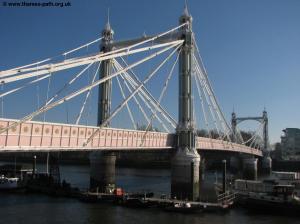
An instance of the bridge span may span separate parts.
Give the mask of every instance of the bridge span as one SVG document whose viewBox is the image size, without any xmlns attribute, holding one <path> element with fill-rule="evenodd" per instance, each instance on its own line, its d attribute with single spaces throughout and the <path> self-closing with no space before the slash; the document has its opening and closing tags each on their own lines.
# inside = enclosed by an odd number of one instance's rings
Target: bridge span
<svg viewBox="0 0 300 224">
<path fill-rule="evenodd" d="M 176 135 L 171 133 L 133 130 L 128 129 L 110 128 L 102 128 L 85 147 L 84 144 L 89 138 L 99 127 L 57 123 L 30 121 L 19 125 L 0 134 L 0 152 L 43 152 L 66 151 L 132 151 L 137 150 L 141 151 L 154 150 L 167 150 L 176 149 Z M 196 137 L 196 147 L 198 150 L 225 151 L 238 152 L 258 156 L 262 156 L 261 150 L 243 145 L 221 140 L 201 137 Z M 19 120 L 8 119 L 0 118 L 0 128 L 6 128 Z"/>
<path fill-rule="evenodd" d="M 193 200 L 199 199 L 201 159 L 198 150 L 217 152 L 234 152 L 243 154 L 234 157 L 242 157 L 244 178 L 249 179 L 257 179 L 257 157 L 262 157 L 263 152 L 254 147 L 247 147 L 244 141 L 238 141 L 238 129 L 233 130 L 227 122 L 215 95 L 202 60 L 192 27 L 192 18 L 186 4 L 184 10 L 179 19 L 179 25 L 168 30 L 149 37 L 145 36 L 125 41 L 119 40 L 114 40 L 114 32 L 108 20 L 103 30 L 100 38 L 64 53 L 56 57 L 43 60 L 11 69 L 0 71 L 0 82 L 2 89 L 0 96 L 3 118 L 3 98 L 30 86 L 47 85 L 45 103 L 40 105 L 40 94 L 37 89 L 37 108 L 18 120 L 0 118 L 0 152 L 48 152 L 71 151 L 90 151 L 90 189 L 104 192 L 115 187 L 115 171 L 116 151 L 174 150 L 171 165 L 171 197 Z M 63 104 L 68 108 L 67 103 L 77 97 L 77 104 L 83 99 L 82 105 L 78 114 L 74 120 L 75 125 L 32 121 L 43 114 L 45 119 L 46 112 Z M 178 77 L 178 88 L 177 103 L 178 119 L 174 119 L 163 104 L 163 100 L 174 72 Z M 86 105 L 92 97 L 92 91 L 98 88 L 97 107 L 97 126 L 87 126 L 79 125 L 85 112 L 89 113 Z M 130 119 L 134 130 L 111 128 L 111 121 L 126 108 Z M 52 79 L 58 72 L 65 73 L 66 69 L 73 73 L 72 78 L 62 86 L 57 82 L 57 88 Z M 100 41 L 100 50 L 91 54 L 83 54 L 78 51 Z M 88 85 L 80 83 L 83 74 L 88 75 L 90 70 L 94 70 L 93 79 L 89 78 Z M 210 138 L 197 137 L 195 131 L 205 127 Z M 264 155 L 264 168 L 269 172 L 271 168 L 271 159 Z M 147 131 L 139 131 L 136 124 L 142 118 Z M 265 146 L 267 146 L 267 114 L 264 113 L 265 130 L 264 134 Z M 153 132 L 149 131 L 152 126 L 158 125 L 166 132 Z M 112 105 L 112 94 L 119 91 L 121 99 L 116 97 L 116 105 Z M 150 80 L 159 92 L 150 91 Z M 220 139 L 213 139 L 211 134 L 214 130 Z M 113 80 L 119 90 L 112 89 Z M 51 87 L 55 87 L 55 94 L 50 93 Z M 16 109 L 15 101 L 9 99 L 5 101 L 13 103 Z M 154 84 L 156 76 L 161 76 L 162 84 L 157 78 Z M 255 142 L 255 135 L 250 141 Z M 132 55 L 131 61 L 126 59 Z M 178 72 L 174 71 L 177 64 Z M 131 110 L 133 105 L 136 110 Z M 66 109 L 68 121 L 68 109 Z"/>
</svg>

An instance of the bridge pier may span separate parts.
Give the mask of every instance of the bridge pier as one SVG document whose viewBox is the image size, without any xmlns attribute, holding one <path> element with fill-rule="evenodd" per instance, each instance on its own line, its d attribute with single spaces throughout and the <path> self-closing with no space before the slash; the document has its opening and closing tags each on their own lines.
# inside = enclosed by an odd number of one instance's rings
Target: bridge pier
<svg viewBox="0 0 300 224">
<path fill-rule="evenodd" d="M 90 155 L 90 190 L 92 191 L 107 192 L 112 192 L 112 191 L 115 187 L 115 167 L 116 157 L 115 153 L 109 152 L 91 152 Z"/>
<path fill-rule="evenodd" d="M 176 197 L 178 199 L 182 199 L 197 200 L 199 197 L 199 184 L 200 180 L 199 176 L 200 170 L 200 155 L 196 152 L 192 152 L 187 149 L 183 150 L 179 149 L 172 159 L 171 170 L 171 194 L 172 198 Z"/>
<path fill-rule="evenodd" d="M 265 156 L 261 158 L 260 161 L 260 171 L 259 173 L 263 175 L 270 175 L 272 171 L 272 160 L 270 156 Z"/>
<path fill-rule="evenodd" d="M 230 159 L 229 163 L 230 165 L 230 171 L 233 173 L 238 174 L 242 167 L 241 165 L 241 161 L 239 157 L 237 156 L 231 156 Z"/>
<path fill-rule="evenodd" d="M 243 177 L 244 179 L 253 180 L 257 180 L 257 161 L 258 159 L 253 157 L 251 158 L 248 157 L 243 159 Z"/>
</svg>

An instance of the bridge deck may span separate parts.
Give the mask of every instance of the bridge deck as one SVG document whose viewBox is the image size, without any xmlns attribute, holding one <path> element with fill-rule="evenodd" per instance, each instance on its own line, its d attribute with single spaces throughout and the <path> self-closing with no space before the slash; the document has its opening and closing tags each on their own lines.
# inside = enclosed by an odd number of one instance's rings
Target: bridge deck
<svg viewBox="0 0 300 224">
<path fill-rule="evenodd" d="M 174 148 L 175 138 L 174 134 L 159 132 L 148 132 L 135 130 L 108 128 L 102 128 L 96 136 L 84 148 L 83 144 L 98 127 L 92 126 L 88 126 L 65 124 L 42 122 L 31 121 L 19 125 L 15 128 L 13 128 L 0 134 L 0 152 L 17 152 L 40 151 L 78 151 L 111 150 L 165 150 Z M 246 146 L 224 141 L 213 139 L 197 137 L 196 145 L 199 150 L 210 150 L 231 151 L 252 154 L 257 156 L 261 156 L 261 151 L 256 149 L 250 148 Z M 0 118 L 0 129 L 7 127 L 18 120 Z"/>
</svg>

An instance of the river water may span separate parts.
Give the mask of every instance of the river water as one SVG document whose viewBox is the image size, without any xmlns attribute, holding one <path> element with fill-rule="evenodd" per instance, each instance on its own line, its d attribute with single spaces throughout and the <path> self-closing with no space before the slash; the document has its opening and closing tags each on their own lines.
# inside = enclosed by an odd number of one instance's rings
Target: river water
<svg viewBox="0 0 300 224">
<path fill-rule="evenodd" d="M 138 209 L 128 208 L 106 204 L 97 204 L 83 203 L 75 199 L 55 198 L 41 195 L 29 194 L 6 194 L 2 193 L 0 196 L 0 223 L 11 224 L 19 223 L 44 224 L 61 223 L 65 224 L 72 223 L 103 224 L 107 223 L 118 224 L 161 224 L 165 223 L 172 224 L 221 224 L 225 223 L 236 224 L 279 224 L 300 223 L 299 217 L 290 217 L 283 214 L 269 215 L 261 213 L 259 214 L 242 209 L 233 209 L 227 212 L 223 213 L 184 214 L 174 213 L 169 213 L 156 209 Z M 170 190 L 170 171 L 167 169 L 140 169 L 118 168 L 116 177 L 117 185 L 128 191 L 143 191 L 148 190 L 153 191 L 158 194 L 169 194 Z M 89 166 L 78 166 L 62 165 L 60 169 L 62 178 L 72 183 L 72 185 L 83 189 L 88 187 L 89 179 Z M 38 166 L 39 171 L 45 171 L 45 166 Z"/>
</svg>

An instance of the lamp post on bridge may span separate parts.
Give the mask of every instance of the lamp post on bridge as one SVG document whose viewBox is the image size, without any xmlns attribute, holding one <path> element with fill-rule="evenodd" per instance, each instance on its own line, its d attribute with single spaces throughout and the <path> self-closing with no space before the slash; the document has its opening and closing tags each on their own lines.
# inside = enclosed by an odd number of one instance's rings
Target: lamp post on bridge
<svg viewBox="0 0 300 224">
<path fill-rule="evenodd" d="M 178 125 L 176 129 L 178 138 L 177 145 L 177 151 L 172 160 L 171 183 L 171 193 L 172 197 L 183 199 L 195 200 L 199 198 L 199 177 L 200 157 L 195 147 L 195 131 L 193 119 L 192 90 L 192 62 L 194 46 L 193 42 L 192 19 L 188 12 L 186 4 L 183 13 L 179 20 L 180 24 L 188 23 L 187 25 L 182 27 L 180 37 L 184 42 L 181 48 L 179 58 L 179 114 Z"/>
</svg>

